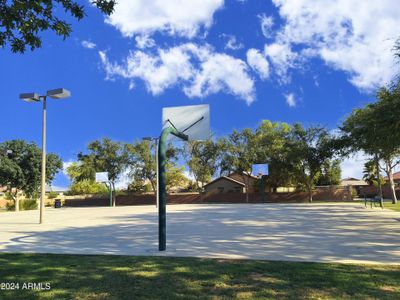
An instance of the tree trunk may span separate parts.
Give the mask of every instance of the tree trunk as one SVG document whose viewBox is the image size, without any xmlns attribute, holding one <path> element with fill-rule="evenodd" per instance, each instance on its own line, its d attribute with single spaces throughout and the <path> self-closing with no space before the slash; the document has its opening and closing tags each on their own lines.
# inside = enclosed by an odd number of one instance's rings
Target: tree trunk
<svg viewBox="0 0 400 300">
<path fill-rule="evenodd" d="M 155 197 L 155 205 L 158 206 L 157 197 L 158 197 L 157 194 L 158 193 L 157 189 L 156 184 L 152 183 L 154 182 L 150 180 L 150 181 L 152 188 L 153 193 Z"/>
<path fill-rule="evenodd" d="M 244 180 L 246 192 L 246 203 L 250 202 L 249 201 L 249 190 L 248 188 L 249 184 L 249 180 L 248 176 L 242 176 L 242 177 Z"/>
<path fill-rule="evenodd" d="M 396 204 L 397 203 L 397 199 L 396 195 L 395 186 L 393 178 L 393 173 L 391 169 L 389 169 L 387 173 L 389 180 L 392 196 L 392 204 Z"/>
<path fill-rule="evenodd" d="M 18 195 L 18 191 L 17 191 L 14 198 L 15 210 L 17 213 L 20 209 L 20 204 Z"/>
<path fill-rule="evenodd" d="M 152 190 L 155 196 L 157 196 L 156 184 L 151 180 L 150 181 L 150 185 L 151 183 Z"/>
<path fill-rule="evenodd" d="M 309 202 L 312 203 L 313 201 L 313 192 L 311 186 L 308 187 L 309 198 Z"/>
<path fill-rule="evenodd" d="M 203 190 L 204 181 L 202 181 L 201 184 L 203 186 L 199 187 L 200 201 L 202 204 L 204 200 L 204 188 Z"/>
<path fill-rule="evenodd" d="M 116 205 L 116 197 L 115 184 L 116 183 L 112 182 L 112 203 L 114 208 Z"/>
</svg>

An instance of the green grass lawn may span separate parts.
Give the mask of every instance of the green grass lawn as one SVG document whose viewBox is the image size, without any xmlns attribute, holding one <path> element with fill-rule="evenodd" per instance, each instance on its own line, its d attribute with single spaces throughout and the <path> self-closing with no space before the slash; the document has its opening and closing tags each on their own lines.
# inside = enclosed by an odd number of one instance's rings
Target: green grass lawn
<svg viewBox="0 0 400 300">
<path fill-rule="evenodd" d="M 209 259 L 156 257 L 106 256 L 53 255 L 42 254 L 0 254 L 0 282 L 19 283 L 21 288 L 23 282 L 50 283 L 52 290 L 45 291 L 19 290 L 13 291 L 0 289 L 0 299 L 206 299 L 366 299 L 400 299 L 400 266 L 379 266 L 309 263 Z"/>
<path fill-rule="evenodd" d="M 400 211 L 400 202 L 396 203 L 398 204 L 394 204 L 387 202 L 384 203 L 384 208 L 391 209 L 391 210 Z"/>
</svg>

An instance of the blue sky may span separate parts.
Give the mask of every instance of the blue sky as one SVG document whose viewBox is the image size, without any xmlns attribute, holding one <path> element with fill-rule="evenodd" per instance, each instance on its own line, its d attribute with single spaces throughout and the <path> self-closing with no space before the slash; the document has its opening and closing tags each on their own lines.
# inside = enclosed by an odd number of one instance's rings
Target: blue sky
<svg viewBox="0 0 400 300">
<path fill-rule="evenodd" d="M 74 32 L 66 42 L 51 33 L 43 33 L 43 47 L 33 52 L 27 51 L 24 55 L 12 54 L 8 47 L 0 50 L 0 69 L 2 104 L 0 140 L 23 139 L 41 144 L 41 104 L 27 104 L 17 98 L 20 92 L 44 92 L 48 89 L 64 87 L 70 90 L 73 96 L 65 100 L 50 100 L 48 104 L 48 151 L 58 153 L 65 162 L 69 162 L 93 140 L 104 137 L 126 142 L 131 142 L 144 136 L 157 136 L 160 132 L 162 107 L 182 105 L 209 104 L 211 109 L 211 129 L 218 136 L 228 134 L 231 130 L 257 126 L 264 119 L 291 123 L 318 124 L 334 129 L 352 109 L 373 101 L 376 88 L 389 82 L 398 68 L 393 59 L 392 46 L 400 32 L 400 10 L 395 0 L 369 1 L 367 6 L 364 1 L 337 0 L 326 3 L 301 0 L 256 0 L 248 1 L 198 0 L 188 1 L 170 0 L 162 1 L 120 0 L 114 14 L 106 19 L 95 8 L 87 7 L 87 18 L 78 23 L 72 20 Z M 343 175 L 358 176 L 362 168 L 362 154 L 343 163 Z M 67 186 L 69 181 L 61 173 L 53 184 L 57 186 Z"/>
</svg>

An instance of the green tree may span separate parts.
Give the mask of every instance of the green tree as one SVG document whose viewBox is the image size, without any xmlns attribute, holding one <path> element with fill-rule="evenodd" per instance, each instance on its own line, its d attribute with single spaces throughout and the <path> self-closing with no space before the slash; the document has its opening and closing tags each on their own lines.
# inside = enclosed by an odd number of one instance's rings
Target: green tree
<svg viewBox="0 0 400 300">
<path fill-rule="evenodd" d="M 340 160 L 336 159 L 331 160 L 327 159 L 323 164 L 321 169 L 321 173 L 316 184 L 321 186 L 330 185 L 339 185 L 341 180 L 341 173 Z"/>
<path fill-rule="evenodd" d="M 321 174 L 323 166 L 333 157 L 334 151 L 331 143 L 331 139 L 328 133 L 324 128 L 318 127 L 303 128 L 300 124 L 295 124 L 292 128 L 289 141 L 286 147 L 289 147 L 290 151 L 289 160 L 291 163 L 298 187 L 307 191 L 309 195 L 309 201 L 313 202 L 313 192 L 316 184 Z"/>
<path fill-rule="evenodd" d="M 62 11 L 77 20 L 80 20 L 85 17 L 85 8 L 78 1 L 68 0 L 48 0 L 24 1 L 16 0 L 4 1 L 0 1 L 0 49 L 9 43 L 13 52 L 23 53 L 28 46 L 31 50 L 41 47 L 42 43 L 40 35 L 41 32 L 49 30 L 53 31 L 56 35 L 61 36 L 65 39 L 70 36 L 72 29 L 71 24 L 64 20 L 60 16 Z M 113 12 L 116 1 L 112 0 L 92 0 L 91 3 L 108 16 Z"/>
<path fill-rule="evenodd" d="M 128 191 L 132 193 L 137 193 L 139 194 L 151 192 L 153 188 L 151 185 L 143 181 L 137 180 L 133 180 L 128 186 Z"/>
<path fill-rule="evenodd" d="M 246 203 L 249 199 L 249 178 L 252 172 L 252 165 L 257 161 L 258 147 L 257 140 L 256 136 L 250 128 L 246 128 L 239 132 L 235 130 L 229 135 L 229 162 L 231 160 L 234 171 L 241 175 L 246 189 Z"/>
<path fill-rule="evenodd" d="M 22 140 L 13 140 L 0 143 L 0 186 L 6 187 L 6 192 L 11 196 L 15 203 L 15 209 L 19 211 L 19 204 L 18 193 L 21 191 L 29 197 L 33 197 L 39 194 L 40 183 L 41 179 L 41 150 L 33 143 L 28 143 Z M 62 168 L 62 161 L 55 153 L 49 153 L 46 157 L 46 183 L 50 185 L 56 175 Z"/>
<path fill-rule="evenodd" d="M 144 189 L 139 188 L 140 186 L 144 186 L 146 181 L 149 181 L 154 194 L 156 194 L 156 174 L 157 176 L 156 167 L 156 162 L 155 158 L 154 151 L 155 144 L 148 141 L 136 141 L 132 144 L 127 144 L 126 147 L 129 158 L 130 171 L 130 175 L 133 180 L 131 187 L 136 191 L 134 192 L 139 192 Z"/>
<path fill-rule="evenodd" d="M 85 176 L 90 175 L 91 177 L 85 179 L 94 179 L 94 174 L 97 172 L 108 172 L 108 178 L 110 182 L 112 191 L 113 206 L 115 206 L 116 200 L 116 191 L 115 184 L 117 180 L 127 168 L 129 163 L 128 156 L 125 148 L 121 143 L 112 141 L 108 138 L 102 138 L 104 139 L 91 142 L 88 146 L 88 154 L 84 154 L 82 153 L 78 154 L 78 160 L 85 171 Z"/>
<path fill-rule="evenodd" d="M 257 159 L 258 163 L 269 163 L 269 174 L 266 178 L 266 183 L 275 190 L 277 187 L 284 186 L 289 186 L 293 185 L 293 177 L 291 171 L 291 166 L 288 162 L 288 157 L 290 148 L 286 146 L 291 128 L 287 123 L 277 122 L 272 122 L 268 120 L 264 120 L 256 130 L 256 136 L 258 140 Z"/>
<path fill-rule="evenodd" d="M 224 137 L 222 137 L 217 140 L 217 150 L 218 148 L 217 157 L 217 168 L 216 168 L 219 173 L 219 177 L 223 176 L 228 175 L 234 171 L 233 162 L 234 158 L 230 153 L 233 147 L 230 142 L 228 138 Z"/>
<path fill-rule="evenodd" d="M 185 168 L 183 166 L 179 167 L 171 163 L 167 163 L 166 182 L 166 188 L 168 192 L 172 190 L 172 188 L 186 187 L 189 183 L 189 182 L 188 178 L 184 175 Z"/>
<path fill-rule="evenodd" d="M 368 184 L 373 185 L 376 187 L 381 186 L 386 183 L 382 177 L 379 177 L 380 181 L 380 183 L 378 183 L 377 169 L 376 161 L 374 160 L 370 160 L 366 162 L 365 161 L 363 172 L 363 180 L 365 180 Z"/>
<path fill-rule="evenodd" d="M 143 141 L 136 141 L 132 144 L 126 144 L 125 148 L 128 156 L 128 162 L 130 170 L 130 176 L 134 182 L 130 186 L 137 191 L 143 190 L 138 187 L 145 185 L 146 181 L 150 183 L 152 191 L 156 194 L 157 190 L 156 184 L 157 180 L 156 176 L 157 176 L 155 153 L 155 143 L 150 143 L 150 141 L 145 140 Z M 172 161 L 176 159 L 177 151 L 170 143 L 167 150 L 167 157 L 168 163 L 172 163 Z"/>
<path fill-rule="evenodd" d="M 71 181 L 71 186 L 70 184 L 69 190 L 70 194 L 76 195 L 87 194 L 107 194 L 107 188 L 104 184 L 95 182 L 95 171 L 92 172 L 87 164 L 85 164 L 78 162 L 74 162 L 66 170 L 67 174 Z"/>
<path fill-rule="evenodd" d="M 185 159 L 190 171 L 193 175 L 197 186 L 197 189 L 200 193 L 203 189 L 203 185 L 211 180 L 214 175 L 217 171 L 218 165 L 218 158 L 219 152 L 218 143 L 216 143 L 210 139 L 205 141 L 190 141 L 185 144 L 183 152 Z"/>
<path fill-rule="evenodd" d="M 343 139 L 347 140 L 348 146 L 352 151 L 362 151 L 374 159 L 377 166 L 377 172 L 379 175 L 379 169 L 384 170 L 388 176 L 392 194 L 393 203 L 397 203 L 397 200 L 393 178 L 393 170 L 400 162 L 399 158 L 400 154 L 400 121 L 398 116 L 400 115 L 400 81 L 388 88 L 381 88 L 377 95 L 378 101 L 367 105 L 363 108 L 353 110 L 350 116 L 344 122 L 341 128 L 343 135 Z"/>
</svg>

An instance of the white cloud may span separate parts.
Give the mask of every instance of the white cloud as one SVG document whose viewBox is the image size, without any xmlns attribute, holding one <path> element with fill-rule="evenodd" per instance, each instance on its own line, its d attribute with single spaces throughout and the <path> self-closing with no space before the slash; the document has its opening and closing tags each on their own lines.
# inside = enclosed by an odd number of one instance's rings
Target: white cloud
<svg viewBox="0 0 400 300">
<path fill-rule="evenodd" d="M 367 2 L 359 0 L 316 1 L 300 0 L 272 0 L 279 9 L 279 13 L 285 24 L 278 34 L 274 44 L 266 46 L 266 49 L 275 45 L 286 45 L 287 50 L 296 54 L 295 60 L 312 57 L 317 57 L 323 60 L 328 65 L 335 69 L 347 72 L 351 83 L 361 90 L 369 90 L 389 82 L 395 74 L 396 70 L 391 49 L 395 40 L 399 36 L 400 20 L 400 12 L 398 0 L 371 0 Z M 270 53 L 273 62 L 288 68 L 299 67 L 290 63 L 292 56 L 283 57 L 279 50 L 274 53 Z M 273 56 L 279 56 L 274 62 Z M 290 62 L 285 66 L 285 59 Z M 286 68 L 277 68 L 282 71 Z M 284 72 L 279 74 L 285 76 Z"/>
<path fill-rule="evenodd" d="M 63 169 L 62 171 L 65 176 L 68 176 L 67 171 L 68 167 L 69 167 L 76 161 L 71 160 L 69 161 L 67 161 L 63 162 Z"/>
<path fill-rule="evenodd" d="M 342 178 L 353 177 L 353 178 L 362 179 L 363 175 L 364 164 L 368 161 L 372 159 L 372 157 L 367 155 L 360 151 L 348 157 L 341 162 Z M 382 177 L 386 176 L 386 174 L 381 168 L 380 172 Z M 394 167 L 394 172 L 399 172 L 400 168 L 398 165 L 395 169 Z M 380 164 L 382 166 L 385 164 L 381 161 Z"/>
<path fill-rule="evenodd" d="M 136 45 L 139 49 L 150 48 L 155 46 L 155 40 L 151 38 L 146 34 L 142 34 L 144 35 L 138 35 L 135 37 Z"/>
<path fill-rule="evenodd" d="M 251 48 L 247 52 L 247 62 L 249 66 L 259 74 L 260 78 L 264 80 L 268 78 L 269 76 L 269 64 L 265 57 L 256 49 Z"/>
<path fill-rule="evenodd" d="M 316 87 L 319 87 L 320 83 L 319 84 L 319 79 L 317 75 L 315 75 L 313 76 L 314 84 Z"/>
<path fill-rule="evenodd" d="M 114 13 L 110 16 L 106 18 L 106 23 L 110 24 L 116 27 L 124 36 L 131 37 L 136 34 L 151 33 L 158 31 L 165 32 L 172 35 L 176 34 L 181 36 L 192 37 L 197 33 L 200 27 L 208 28 L 212 24 L 215 11 L 223 7 L 224 0 L 193 0 L 189 1 L 183 0 L 156 0 L 152 1 L 142 0 L 119 0 L 116 5 Z"/>
<path fill-rule="evenodd" d="M 107 75 L 107 79 L 112 79 L 119 76 L 127 79 L 132 82 L 136 79 L 142 79 L 145 83 L 148 90 L 154 95 L 161 94 L 164 90 L 173 86 L 179 86 L 188 97 L 203 97 L 220 92 L 224 92 L 229 93 L 243 99 L 249 104 L 254 100 L 254 83 L 248 72 L 248 68 L 245 62 L 241 60 L 225 54 L 214 52 L 210 45 L 200 46 L 191 43 L 188 43 L 178 46 L 166 49 L 159 49 L 154 53 L 146 53 L 142 51 L 132 51 L 122 64 L 111 63 L 108 59 L 106 53 L 100 51 L 99 54 Z"/>
<path fill-rule="evenodd" d="M 298 62 L 299 58 L 297 53 L 293 52 L 289 44 L 285 43 L 278 42 L 269 45 L 265 45 L 264 53 L 269 58 L 273 65 L 275 71 L 278 76 L 279 81 L 283 83 L 287 83 L 290 81 L 290 77 L 288 74 L 288 70 L 295 67 L 299 64 Z"/>
<path fill-rule="evenodd" d="M 290 107 L 295 107 L 296 105 L 296 101 L 295 97 L 293 93 L 289 93 L 291 94 L 286 94 L 284 95 L 286 100 L 287 105 Z"/>
<path fill-rule="evenodd" d="M 261 14 L 257 16 L 260 20 L 261 29 L 264 36 L 264 37 L 269 38 L 273 37 L 272 36 L 272 29 L 274 22 L 272 17 L 270 16 L 267 17 L 265 14 Z"/>
<path fill-rule="evenodd" d="M 238 50 L 244 48 L 244 46 L 242 43 L 238 42 L 235 36 L 233 35 L 226 34 L 222 34 L 221 37 L 223 37 L 227 39 L 226 46 L 225 44 L 225 49 L 234 50 Z"/>
<path fill-rule="evenodd" d="M 185 170 L 183 173 L 185 177 L 189 179 L 191 181 L 195 181 L 195 177 L 194 176 L 189 170 Z"/>
<path fill-rule="evenodd" d="M 369 159 L 366 155 L 361 152 L 358 152 L 353 155 L 345 159 L 341 162 L 342 178 L 346 178 L 351 177 L 359 179 L 362 179 L 363 175 L 363 173 L 364 163 Z"/>
<path fill-rule="evenodd" d="M 126 189 L 128 186 L 132 181 L 132 180 L 129 174 L 130 174 L 130 170 L 128 169 L 122 172 L 122 173 L 118 178 L 115 184 L 116 188 L 119 189 Z"/>
<path fill-rule="evenodd" d="M 81 45 L 85 48 L 89 49 L 93 49 L 97 47 L 98 46 L 94 43 L 90 41 L 84 40 L 81 43 Z"/>
</svg>

